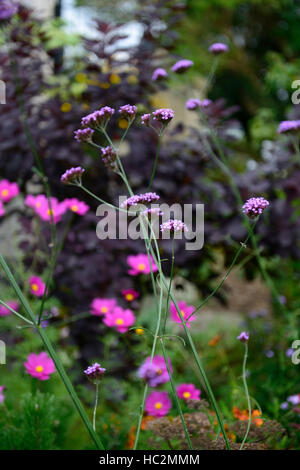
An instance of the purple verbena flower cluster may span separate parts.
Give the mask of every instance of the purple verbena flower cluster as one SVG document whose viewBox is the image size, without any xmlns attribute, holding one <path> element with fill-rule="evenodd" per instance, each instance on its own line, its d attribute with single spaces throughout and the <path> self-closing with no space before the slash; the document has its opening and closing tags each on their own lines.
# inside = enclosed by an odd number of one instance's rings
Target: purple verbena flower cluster
<svg viewBox="0 0 300 470">
<path fill-rule="evenodd" d="M 152 113 L 153 117 L 153 119 L 158 121 L 164 124 L 166 124 L 168 123 L 174 118 L 175 114 L 173 110 L 169 108 L 162 108 L 157 110 Z"/>
<path fill-rule="evenodd" d="M 229 49 L 227 45 L 223 43 L 213 43 L 209 48 L 209 52 L 210 52 L 213 54 L 217 55 L 228 52 Z"/>
<path fill-rule="evenodd" d="M 168 74 L 166 70 L 162 68 L 158 68 L 154 70 L 152 77 L 152 81 L 157 81 L 162 80 L 168 77 Z"/>
<path fill-rule="evenodd" d="M 248 342 L 249 338 L 249 334 L 244 331 L 242 332 L 241 332 L 239 336 L 236 338 L 240 341 L 244 343 Z"/>
<path fill-rule="evenodd" d="M 212 104 L 212 101 L 208 99 L 201 100 L 191 98 L 193 99 L 189 99 L 186 103 L 186 109 L 190 110 L 194 110 L 198 108 L 206 108 Z"/>
<path fill-rule="evenodd" d="M 94 383 L 95 383 L 99 382 L 102 378 L 106 370 L 104 367 L 103 369 L 99 363 L 94 363 L 94 364 L 90 366 L 85 370 L 84 369 L 84 373 L 88 378 L 88 379 Z"/>
<path fill-rule="evenodd" d="M 156 193 L 152 192 L 148 192 L 148 193 L 141 194 L 132 196 L 124 201 L 120 206 L 122 208 L 126 208 L 139 205 L 140 204 L 148 204 L 159 199 L 159 197 Z"/>
<path fill-rule="evenodd" d="M 75 131 L 74 132 L 75 140 L 77 140 L 79 142 L 87 142 L 92 140 L 92 137 L 94 133 L 94 130 L 88 127 L 84 129 L 79 129 Z"/>
<path fill-rule="evenodd" d="M 266 207 L 269 206 L 269 201 L 268 201 L 262 197 L 258 197 L 258 198 L 249 198 L 243 206 L 243 212 L 250 218 L 254 218 L 261 214 Z"/>
<path fill-rule="evenodd" d="M 175 63 L 171 68 L 172 71 L 176 73 L 182 73 L 184 72 L 194 65 L 193 61 L 185 59 L 182 59 Z"/>
<path fill-rule="evenodd" d="M 282 121 L 279 125 L 277 131 L 279 134 L 290 133 L 294 133 L 299 131 L 300 129 L 300 120 L 285 120 L 287 121 Z"/>
<path fill-rule="evenodd" d="M 119 110 L 120 115 L 125 118 L 131 120 L 133 120 L 137 112 L 137 107 L 134 105 L 127 104 L 120 107 Z"/>
<path fill-rule="evenodd" d="M 61 182 L 65 184 L 80 183 L 81 183 L 81 179 L 82 175 L 85 171 L 86 170 L 79 166 L 77 167 L 73 167 L 67 170 L 66 171 L 61 177 Z"/>
<path fill-rule="evenodd" d="M 108 122 L 115 112 L 113 108 L 107 106 L 103 107 L 99 110 L 97 110 L 90 114 L 82 118 L 81 123 L 84 126 L 97 127 L 95 126 L 100 125 L 102 127 L 106 126 Z"/>
<path fill-rule="evenodd" d="M 115 169 L 116 167 L 116 153 L 114 149 L 110 146 L 108 146 L 101 149 L 101 154 L 102 160 L 105 166 L 110 167 L 108 168 Z"/>
<path fill-rule="evenodd" d="M 180 220 L 176 219 L 170 219 L 170 220 L 160 225 L 160 228 L 162 233 L 166 231 L 175 232 L 186 232 L 189 230 L 188 229 L 185 223 Z"/>
</svg>

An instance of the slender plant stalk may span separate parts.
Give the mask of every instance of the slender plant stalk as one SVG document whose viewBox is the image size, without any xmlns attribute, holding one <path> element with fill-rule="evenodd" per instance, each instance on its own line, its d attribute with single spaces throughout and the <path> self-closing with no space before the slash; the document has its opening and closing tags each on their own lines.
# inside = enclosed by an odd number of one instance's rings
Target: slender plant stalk
<svg viewBox="0 0 300 470">
<path fill-rule="evenodd" d="M 159 156 L 161 144 L 162 135 L 161 132 L 158 136 L 158 143 L 156 151 L 155 160 L 153 170 L 151 175 L 149 184 L 147 190 L 148 191 L 150 191 L 153 181 L 155 176 L 158 163 Z"/>
<path fill-rule="evenodd" d="M 249 433 L 251 425 L 252 414 L 251 405 L 251 400 L 248 389 L 246 373 L 246 366 L 248 354 L 248 342 L 245 342 L 245 350 L 243 364 L 243 372 L 242 370 L 243 378 L 243 382 L 248 404 L 249 417 L 247 429 L 244 438 L 240 447 L 240 450 L 242 450 L 247 440 Z"/>
<path fill-rule="evenodd" d="M 93 429 L 95 433 L 96 431 L 96 414 L 98 405 L 99 393 L 99 383 L 96 383 L 95 385 L 96 389 L 95 394 L 95 402 L 93 414 Z"/>
</svg>

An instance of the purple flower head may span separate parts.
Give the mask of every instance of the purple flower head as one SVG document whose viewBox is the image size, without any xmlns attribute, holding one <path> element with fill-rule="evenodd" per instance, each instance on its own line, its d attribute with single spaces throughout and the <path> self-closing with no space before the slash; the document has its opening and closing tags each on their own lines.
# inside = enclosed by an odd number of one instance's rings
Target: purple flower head
<svg viewBox="0 0 300 470">
<path fill-rule="evenodd" d="M 169 381 L 170 377 L 163 357 L 164 356 L 158 355 L 153 357 L 153 358 L 151 363 L 151 357 L 148 357 L 140 367 L 137 373 L 138 377 L 144 379 L 151 387 L 155 387 L 160 385 Z M 168 359 L 169 367 L 172 374 L 173 371 L 169 357 Z"/>
<path fill-rule="evenodd" d="M 162 68 L 158 68 L 154 70 L 152 77 L 152 81 L 157 81 L 162 80 L 168 77 L 168 74 L 166 70 Z"/>
<path fill-rule="evenodd" d="M 159 207 L 157 208 L 148 208 L 143 211 L 142 210 L 142 215 L 144 215 L 146 217 L 156 216 L 158 217 L 163 215 L 163 213 L 160 209 Z"/>
<path fill-rule="evenodd" d="M 171 68 L 172 71 L 176 73 L 183 73 L 187 70 L 194 65 L 193 61 L 184 59 L 182 60 L 180 60 L 174 64 Z"/>
<path fill-rule="evenodd" d="M 228 52 L 229 49 L 227 45 L 223 43 L 213 43 L 209 48 L 209 52 L 210 52 L 213 54 L 217 55 Z"/>
<path fill-rule="evenodd" d="M 300 129 L 300 120 L 285 120 L 287 121 L 282 121 L 279 125 L 277 131 L 279 134 L 290 133 L 295 133 L 299 131 Z"/>
<path fill-rule="evenodd" d="M 70 184 L 74 183 L 81 184 L 81 181 L 82 175 L 85 171 L 86 170 L 81 167 L 80 166 L 78 167 L 73 167 L 67 170 L 61 177 L 61 182 L 65 184 Z"/>
<path fill-rule="evenodd" d="M 283 410 L 285 410 L 289 408 L 289 403 L 286 401 L 284 402 L 280 405 L 280 408 Z"/>
<path fill-rule="evenodd" d="M 101 152 L 102 160 L 105 166 L 109 167 L 107 168 L 115 169 L 116 167 L 116 153 L 112 147 L 111 146 L 107 146 L 107 147 L 101 149 Z"/>
<path fill-rule="evenodd" d="M 288 358 L 292 357 L 294 353 L 294 349 L 292 348 L 288 348 L 285 353 L 285 354 Z"/>
<path fill-rule="evenodd" d="M 0 21 L 3 20 L 9 20 L 18 10 L 18 6 L 14 3 L 8 0 L 3 0 L 5 1 L 1 1 L 0 6 Z"/>
<path fill-rule="evenodd" d="M 103 107 L 99 110 L 97 110 L 90 114 L 82 118 L 81 123 L 84 126 L 92 127 L 96 127 L 98 125 L 101 127 L 106 127 L 106 126 L 108 122 L 115 112 L 115 110 L 114 109 L 107 106 L 106 106 L 104 107 Z"/>
<path fill-rule="evenodd" d="M 77 140 L 79 142 L 88 142 L 92 140 L 92 137 L 94 133 L 94 130 L 90 128 L 86 128 L 84 129 L 79 129 L 75 131 L 74 132 L 75 140 Z"/>
<path fill-rule="evenodd" d="M 269 206 L 269 201 L 268 201 L 262 197 L 258 197 L 258 198 L 249 198 L 243 206 L 243 212 L 250 218 L 254 218 L 260 215 L 267 206 Z"/>
<path fill-rule="evenodd" d="M 102 378 L 106 370 L 106 369 L 101 367 L 100 364 L 96 363 L 94 363 L 94 364 L 88 367 L 84 372 L 84 373 L 88 378 L 91 382 L 95 383 L 99 383 L 99 382 Z"/>
<path fill-rule="evenodd" d="M 176 219 L 170 219 L 170 220 L 160 225 L 161 232 L 169 231 L 173 233 L 178 232 L 186 232 L 189 230 L 188 229 L 185 223 L 180 220 Z"/>
<path fill-rule="evenodd" d="M 193 99 L 189 99 L 186 103 L 186 109 L 190 110 L 194 110 L 198 108 L 206 108 L 213 103 L 212 102 L 212 101 L 208 99 L 201 100 L 191 98 Z"/>
<path fill-rule="evenodd" d="M 242 332 L 241 332 L 239 336 L 236 338 L 240 341 L 244 343 L 248 342 L 249 338 L 249 334 L 244 331 Z"/>
<path fill-rule="evenodd" d="M 5 397 L 3 393 L 3 391 L 5 388 L 4 386 L 0 386 L 0 403 L 3 403 L 5 399 Z"/>
<path fill-rule="evenodd" d="M 122 208 L 128 208 L 133 206 L 137 206 L 140 204 L 148 204 L 159 199 L 159 197 L 156 193 L 152 192 L 132 196 L 123 202 L 120 206 Z"/>
<path fill-rule="evenodd" d="M 300 394 L 294 394 L 296 395 L 292 395 L 287 398 L 287 401 L 291 403 L 292 405 L 296 405 L 300 404 Z"/>
<path fill-rule="evenodd" d="M 134 105 L 127 104 L 125 105 L 120 107 L 119 110 L 120 115 L 125 118 L 131 120 L 133 120 L 137 112 L 137 107 Z"/>
<path fill-rule="evenodd" d="M 141 119 L 141 123 L 144 125 L 149 126 L 150 122 L 151 114 L 147 113 L 147 114 L 142 115 Z"/>
<path fill-rule="evenodd" d="M 174 118 L 175 114 L 173 110 L 169 108 L 164 108 L 156 110 L 152 113 L 153 117 L 153 119 L 163 124 L 167 124 Z"/>
</svg>

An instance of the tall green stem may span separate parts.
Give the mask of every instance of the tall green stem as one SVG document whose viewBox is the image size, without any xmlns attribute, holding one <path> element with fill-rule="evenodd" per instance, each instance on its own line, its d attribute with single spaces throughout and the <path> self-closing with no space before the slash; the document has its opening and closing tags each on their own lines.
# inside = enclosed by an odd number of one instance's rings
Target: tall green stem
<svg viewBox="0 0 300 470">
<path fill-rule="evenodd" d="M 251 401 L 248 389 L 247 383 L 246 370 L 246 366 L 248 354 L 248 342 L 245 342 L 245 351 L 243 363 L 243 372 L 242 370 L 243 378 L 243 382 L 248 404 L 249 417 L 247 429 L 244 438 L 240 447 L 240 450 L 242 450 L 247 440 L 251 426 L 252 413 L 251 406 Z"/>
</svg>

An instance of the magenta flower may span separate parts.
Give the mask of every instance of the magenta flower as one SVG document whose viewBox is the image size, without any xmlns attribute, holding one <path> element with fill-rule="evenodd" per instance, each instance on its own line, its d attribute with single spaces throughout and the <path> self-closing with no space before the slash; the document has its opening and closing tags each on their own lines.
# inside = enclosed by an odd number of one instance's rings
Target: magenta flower
<svg viewBox="0 0 300 470">
<path fill-rule="evenodd" d="M 42 297 L 44 295 L 45 289 L 45 284 L 41 278 L 37 276 L 31 276 L 29 282 L 30 286 L 30 290 L 31 294 L 38 297 Z"/>
<path fill-rule="evenodd" d="M 119 109 L 119 114 L 124 118 L 129 120 L 133 120 L 137 112 L 137 107 L 134 105 L 127 104 L 122 106 Z"/>
<path fill-rule="evenodd" d="M 25 199 L 25 205 L 35 210 L 41 207 L 41 205 L 47 202 L 47 199 L 45 195 L 41 194 L 36 196 L 31 195 L 27 195 Z"/>
<path fill-rule="evenodd" d="M 145 405 L 145 409 L 150 416 L 161 417 L 165 416 L 169 411 L 171 408 L 172 404 L 170 399 L 169 399 L 167 391 L 153 391 L 146 399 Z"/>
<path fill-rule="evenodd" d="M 189 329 L 190 327 L 190 322 L 195 320 L 196 316 L 194 315 L 193 315 L 189 318 L 189 317 L 193 312 L 196 308 L 193 306 L 188 306 L 185 301 L 182 301 L 177 303 L 180 310 L 182 316 L 184 320 L 188 318 L 186 325 Z M 182 321 L 176 308 L 175 304 L 172 302 L 170 305 L 170 313 L 172 321 L 179 323 L 180 323 L 182 327 Z"/>
<path fill-rule="evenodd" d="M 147 358 L 138 370 L 137 375 L 141 378 L 145 380 L 151 387 L 155 387 L 167 382 L 170 380 L 169 374 L 165 362 L 164 357 L 160 355 L 155 355 L 151 362 L 151 357 L 147 357 Z M 169 357 L 168 361 L 171 373 L 174 372 L 173 371 Z"/>
<path fill-rule="evenodd" d="M 62 215 L 66 212 L 67 208 L 65 202 L 59 202 L 56 198 L 52 197 L 50 198 L 51 206 L 47 198 L 39 206 L 35 208 L 35 211 L 40 218 L 44 221 L 52 222 L 52 219 L 55 224 L 59 222 L 61 219 Z"/>
<path fill-rule="evenodd" d="M 0 217 L 4 215 L 5 213 L 5 211 L 2 201 L 0 201 Z"/>
<path fill-rule="evenodd" d="M 67 184 L 81 184 L 82 178 L 82 174 L 86 171 L 82 167 L 78 166 L 80 167 L 73 167 L 69 169 L 62 175 L 60 179 L 62 183 Z"/>
<path fill-rule="evenodd" d="M 139 274 L 147 274 L 151 273 L 151 269 L 152 267 L 152 272 L 156 272 L 158 269 L 154 261 L 152 256 L 150 254 L 150 264 L 149 261 L 148 255 L 143 254 L 139 254 L 137 255 L 129 255 L 127 258 L 127 263 L 130 267 L 131 268 L 128 272 L 129 275 L 135 276 Z"/>
<path fill-rule="evenodd" d="M 17 183 L 12 183 L 5 179 L 3 179 L 0 183 L 0 200 L 3 202 L 7 202 L 18 195 L 20 191 Z"/>
<path fill-rule="evenodd" d="M 91 127 L 95 127 L 98 125 L 101 127 L 106 127 L 106 126 L 108 122 L 115 112 L 115 110 L 114 109 L 107 106 L 106 106 L 104 107 L 103 107 L 99 110 L 97 110 L 90 114 L 82 118 L 81 123 L 84 126 Z"/>
<path fill-rule="evenodd" d="M 102 368 L 100 364 L 96 363 L 95 363 L 91 366 L 89 366 L 85 371 L 84 369 L 84 373 L 88 378 L 89 380 L 95 384 L 99 383 L 103 376 L 106 370 L 105 368 Z"/>
<path fill-rule="evenodd" d="M 153 119 L 165 125 L 166 125 L 174 118 L 175 114 L 173 110 L 169 108 L 160 108 L 162 109 L 158 109 L 152 113 L 153 117 Z"/>
<path fill-rule="evenodd" d="M 269 201 L 268 201 L 262 197 L 257 197 L 259 198 L 251 198 L 247 200 L 242 209 L 245 214 L 250 218 L 254 218 L 260 215 L 269 204 Z"/>
<path fill-rule="evenodd" d="M 127 290 L 122 290 L 121 292 L 125 300 L 131 302 L 138 298 L 140 293 L 133 289 L 125 289 Z"/>
<path fill-rule="evenodd" d="M 241 332 L 239 336 L 236 338 L 240 341 L 244 343 L 248 342 L 249 338 L 249 334 L 244 331 L 242 332 Z"/>
<path fill-rule="evenodd" d="M 156 193 L 152 192 L 136 195 L 134 195 L 128 198 L 128 199 L 121 203 L 120 207 L 123 208 L 127 208 L 140 205 L 140 204 L 145 205 L 158 200 L 160 198 Z"/>
<path fill-rule="evenodd" d="M 199 400 L 200 398 L 201 390 L 196 388 L 194 384 L 181 384 L 176 387 L 176 391 L 179 398 L 186 400 L 192 399 L 195 400 Z"/>
<path fill-rule="evenodd" d="M 135 320 L 135 316 L 130 309 L 125 309 L 125 310 L 120 307 L 116 307 L 112 312 L 106 314 L 103 319 L 103 323 L 110 327 L 115 327 L 119 333 L 126 333 L 130 327 L 134 324 Z"/>
<path fill-rule="evenodd" d="M 174 64 L 171 68 L 172 71 L 176 73 L 183 73 L 194 65 L 193 61 L 184 59 L 182 60 L 180 60 Z"/>
<path fill-rule="evenodd" d="M 72 199 L 65 199 L 64 202 L 66 206 L 66 208 L 73 212 L 78 214 L 79 215 L 84 215 L 89 211 L 89 207 L 86 203 L 75 198 L 70 198 Z"/>
<path fill-rule="evenodd" d="M 29 354 L 27 360 L 24 364 L 27 371 L 31 376 L 36 378 L 42 381 L 50 379 L 50 374 L 55 373 L 55 366 L 53 360 L 48 356 L 46 352 L 43 352 L 37 355 L 33 353 Z"/>
<path fill-rule="evenodd" d="M 5 388 L 4 386 L 0 386 L 0 403 L 3 403 L 5 399 L 5 397 L 3 393 L 3 391 Z"/>
<path fill-rule="evenodd" d="M 285 120 L 287 121 L 282 121 L 279 125 L 277 132 L 280 134 L 290 133 L 294 133 L 299 132 L 300 128 L 300 120 Z"/>
<path fill-rule="evenodd" d="M 117 306 L 117 301 L 114 299 L 100 298 L 96 298 L 92 301 L 91 306 L 91 314 L 94 315 L 98 316 L 105 315 L 109 313 L 112 313 Z"/>
<path fill-rule="evenodd" d="M 170 220 L 160 225 L 160 229 L 163 234 L 165 232 L 168 231 L 173 233 L 178 232 L 186 232 L 189 230 L 188 229 L 185 223 L 180 220 L 176 219 L 170 219 Z"/>
<path fill-rule="evenodd" d="M 149 126 L 150 124 L 150 122 L 151 114 L 147 113 L 141 116 L 141 123 L 144 125 Z"/>
<path fill-rule="evenodd" d="M 0 317 L 7 316 L 11 314 L 12 312 L 6 307 L 2 305 L 0 305 Z M 16 311 L 18 311 L 19 307 L 19 303 L 16 301 L 7 301 L 6 304 L 11 308 Z"/>
<path fill-rule="evenodd" d="M 79 129 L 75 131 L 74 132 L 74 138 L 79 142 L 90 142 L 92 141 L 92 137 L 94 133 L 94 130 L 88 127 L 84 129 Z"/>
<path fill-rule="evenodd" d="M 217 55 L 228 52 L 229 49 L 227 45 L 223 43 L 213 43 L 209 48 L 209 52 L 210 52 L 215 55 Z"/>
<path fill-rule="evenodd" d="M 186 109 L 190 110 L 194 110 L 198 108 L 206 108 L 212 104 L 212 101 L 208 99 L 201 100 L 191 98 L 193 99 L 189 99 L 186 103 Z"/>
<path fill-rule="evenodd" d="M 164 79 L 168 77 L 168 74 L 166 70 L 162 68 L 158 68 L 154 70 L 152 77 L 152 81 L 159 81 Z"/>
</svg>

